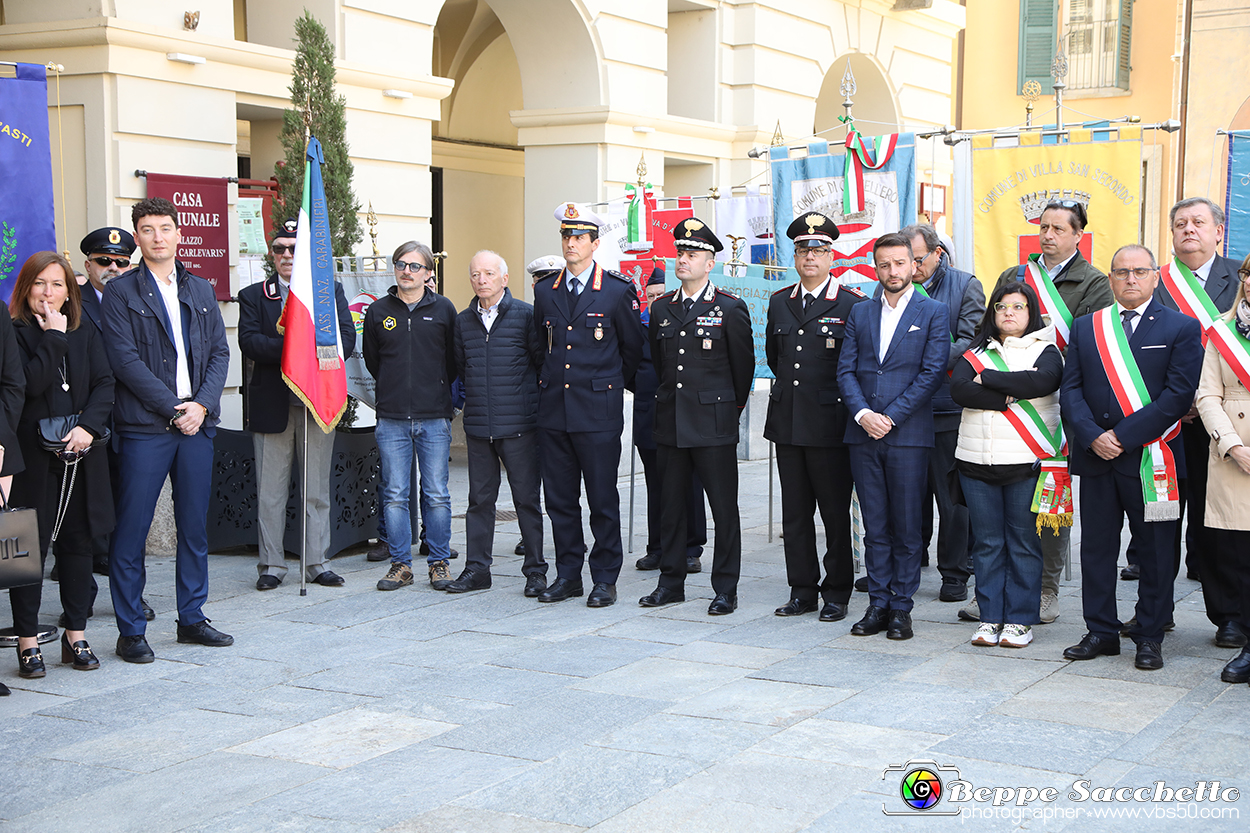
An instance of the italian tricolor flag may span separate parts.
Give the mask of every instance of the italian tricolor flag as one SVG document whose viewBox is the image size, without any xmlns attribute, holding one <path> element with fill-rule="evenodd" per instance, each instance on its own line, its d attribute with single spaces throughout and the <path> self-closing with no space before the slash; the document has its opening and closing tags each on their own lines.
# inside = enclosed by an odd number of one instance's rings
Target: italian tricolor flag
<svg viewBox="0 0 1250 833">
<path fill-rule="evenodd" d="M 321 169 L 324 159 L 320 142 L 313 136 L 308 142 L 303 190 L 290 290 L 276 328 L 284 337 L 281 367 L 284 380 L 294 393 L 302 400 L 325 434 L 332 431 L 346 408 L 347 392 L 345 362 L 339 337 L 333 256 Z"/>
</svg>

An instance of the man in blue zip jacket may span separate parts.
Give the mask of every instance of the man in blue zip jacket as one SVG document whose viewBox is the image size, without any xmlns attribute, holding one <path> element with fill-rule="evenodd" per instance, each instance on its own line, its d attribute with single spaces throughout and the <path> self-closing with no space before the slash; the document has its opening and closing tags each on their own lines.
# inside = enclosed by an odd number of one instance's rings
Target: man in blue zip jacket
<svg viewBox="0 0 1250 833">
<path fill-rule="evenodd" d="M 116 380 L 114 428 L 122 437 L 117 519 L 110 552 L 110 587 L 119 633 L 116 652 L 126 662 L 151 663 L 155 656 L 145 637 L 146 621 L 140 601 L 145 581 L 143 549 L 164 479 L 171 478 L 177 535 L 176 568 L 178 616 L 177 641 L 217 647 L 233 645 L 233 638 L 211 627 L 202 610 L 208 594 L 207 527 L 215 430 L 220 418 L 220 400 L 229 365 L 229 347 L 213 287 L 175 260 L 180 237 L 177 208 L 163 198 L 148 198 L 132 207 L 132 220 L 143 257 L 138 267 L 108 283 L 101 304 L 105 348 Z"/>
</svg>

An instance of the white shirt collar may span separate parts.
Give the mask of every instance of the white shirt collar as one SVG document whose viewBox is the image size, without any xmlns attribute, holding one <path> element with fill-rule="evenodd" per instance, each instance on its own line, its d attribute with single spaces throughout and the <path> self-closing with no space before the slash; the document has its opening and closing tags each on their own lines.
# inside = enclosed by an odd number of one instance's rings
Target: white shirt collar
<svg viewBox="0 0 1250 833">
<path fill-rule="evenodd" d="M 823 298 L 828 290 L 830 282 L 833 278 L 830 275 L 818 288 L 812 291 L 810 293 L 815 299 Z M 810 292 L 807 290 L 800 282 L 800 293 L 799 297 L 802 298 Z"/>
<path fill-rule="evenodd" d="M 701 295 L 705 294 L 711 284 L 709 279 L 699 290 L 695 295 L 686 295 L 685 284 L 682 284 L 681 295 L 682 303 L 686 300 L 698 300 Z"/>
<path fill-rule="evenodd" d="M 915 283 L 909 283 L 907 287 L 901 295 L 894 306 L 890 306 L 883 288 L 880 300 L 885 311 L 892 314 L 896 314 L 901 313 L 906 306 L 908 302 L 915 293 Z"/>
</svg>

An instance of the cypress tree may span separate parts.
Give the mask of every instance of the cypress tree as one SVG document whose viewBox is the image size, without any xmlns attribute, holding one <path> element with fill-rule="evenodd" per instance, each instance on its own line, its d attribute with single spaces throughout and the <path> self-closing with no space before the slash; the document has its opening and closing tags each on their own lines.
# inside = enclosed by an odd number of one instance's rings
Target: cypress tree
<svg viewBox="0 0 1250 833">
<path fill-rule="evenodd" d="M 357 213 L 360 209 L 352 188 L 353 168 L 346 139 L 345 97 L 335 93 L 334 47 L 323 25 L 306 10 L 295 22 L 297 46 L 290 89 L 293 109 L 285 110 L 280 138 L 285 151 L 285 163 L 275 166 L 280 192 L 274 202 L 273 217 L 275 229 L 285 218 L 297 216 L 301 205 L 304 172 L 306 127 L 321 142 L 326 162 L 322 169 L 333 250 L 336 256 L 349 255 L 363 236 Z"/>
</svg>

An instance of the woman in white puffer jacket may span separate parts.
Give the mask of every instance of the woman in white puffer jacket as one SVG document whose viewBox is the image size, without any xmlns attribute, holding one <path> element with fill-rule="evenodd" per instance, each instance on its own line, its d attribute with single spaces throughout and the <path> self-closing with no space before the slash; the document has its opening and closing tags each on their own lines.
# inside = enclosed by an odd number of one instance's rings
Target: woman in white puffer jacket
<svg viewBox="0 0 1250 833">
<path fill-rule="evenodd" d="M 981 623 L 972 640 L 973 645 L 1023 647 L 1032 641 L 1031 626 L 1038 622 L 1041 588 L 1042 554 L 1032 504 L 1039 473 L 1038 440 L 1027 441 L 1019 426 L 1035 429 L 1032 435 L 1053 437 L 1060 420 L 1059 391 L 1064 362 L 1055 342 L 1054 328 L 1043 323 L 1036 293 L 1028 284 L 1013 282 L 1000 285 L 991 295 L 984 320 L 969 350 L 952 371 L 951 396 L 963 409 L 955 458 L 975 542 L 972 554 L 976 579 L 975 588 Z M 1009 419 L 1009 407 L 1021 403 Z"/>
</svg>

